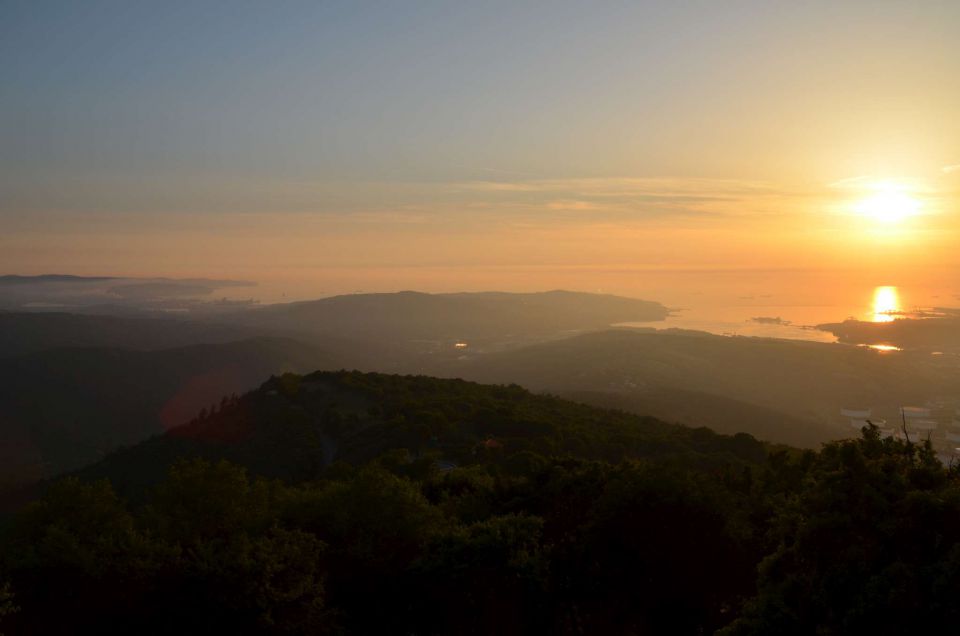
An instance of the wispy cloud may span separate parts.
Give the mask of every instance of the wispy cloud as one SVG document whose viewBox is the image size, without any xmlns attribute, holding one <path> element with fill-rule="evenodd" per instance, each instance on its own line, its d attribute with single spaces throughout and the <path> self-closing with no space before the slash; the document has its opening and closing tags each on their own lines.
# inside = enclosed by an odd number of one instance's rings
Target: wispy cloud
<svg viewBox="0 0 960 636">
<path fill-rule="evenodd" d="M 602 209 L 600 205 L 588 201 L 578 200 L 556 200 L 548 203 L 546 207 L 552 210 L 567 210 L 587 212 Z"/>
<path fill-rule="evenodd" d="M 775 193 L 776 189 L 771 184 L 756 181 L 696 178 L 573 178 L 569 179 L 546 179 L 522 181 L 473 181 L 454 184 L 457 188 L 476 191 L 573 192 L 591 196 L 607 196 L 611 197 L 655 195 L 660 196 L 682 194 L 702 194 L 707 193 L 732 195 Z"/>
<path fill-rule="evenodd" d="M 696 178 L 572 178 L 558 179 L 459 182 L 449 186 L 454 193 L 501 206 L 505 204 L 534 213 L 588 212 L 599 219 L 646 218 L 705 216 L 722 217 L 780 213 L 798 198 L 810 194 L 786 191 L 771 184 L 758 181 Z"/>
<path fill-rule="evenodd" d="M 669 223 L 674 218 L 678 224 L 697 223 L 704 220 L 786 215 L 798 209 L 798 203 L 819 195 L 815 192 L 793 191 L 763 181 L 693 178 L 575 178 L 557 179 L 523 178 L 515 174 L 499 179 L 451 182 L 383 181 L 358 183 L 317 180 L 249 180 L 245 181 L 187 180 L 175 192 L 164 191 L 157 182 L 134 182 L 84 183 L 72 188 L 39 188 L 23 195 L 20 206 L 10 202 L 10 211 L 32 212 L 24 222 L 38 228 L 57 222 L 99 225 L 123 224 L 139 227 L 245 227 L 270 220 L 304 226 L 321 223 L 342 232 L 351 225 L 484 227 L 511 226 L 518 223 L 536 225 Z M 4 206 L 0 203 L 0 229 L 4 229 Z M 7 231 L 12 222 L 10 212 L 6 221 Z"/>
<path fill-rule="evenodd" d="M 942 168 L 942 172 L 945 174 L 949 174 L 957 172 L 960 172 L 960 164 L 954 164 L 952 165 L 947 165 Z"/>
<path fill-rule="evenodd" d="M 929 195 L 935 193 L 937 188 L 932 182 L 932 175 L 929 174 L 921 177 L 915 176 L 888 177 L 886 176 L 866 175 L 844 178 L 828 184 L 828 188 L 852 192 L 887 191 L 891 190 L 907 192 L 913 195 Z M 960 165 L 952 167 L 960 170 Z M 947 172 L 949 167 L 942 169 Z"/>
<path fill-rule="evenodd" d="M 868 187 L 872 184 L 876 183 L 878 179 L 876 177 L 867 175 L 860 175 L 858 176 L 848 177 L 829 183 L 828 187 L 835 189 L 858 189 Z"/>
</svg>

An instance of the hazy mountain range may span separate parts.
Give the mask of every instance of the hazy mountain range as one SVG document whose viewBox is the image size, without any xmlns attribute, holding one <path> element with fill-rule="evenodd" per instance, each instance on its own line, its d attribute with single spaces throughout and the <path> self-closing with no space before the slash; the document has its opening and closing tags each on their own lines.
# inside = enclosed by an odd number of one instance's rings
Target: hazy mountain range
<svg viewBox="0 0 960 636">
<path fill-rule="evenodd" d="M 92 461 L 120 445 L 134 443 L 187 420 L 227 395 L 253 388 L 270 375 L 290 371 L 349 369 L 459 377 L 490 383 L 512 383 L 594 404 L 729 433 L 747 432 L 765 440 L 807 447 L 854 434 L 837 415 L 842 407 L 870 407 L 881 417 L 894 418 L 900 405 L 960 394 L 951 357 L 905 352 L 892 357 L 859 347 L 766 339 L 721 337 L 697 332 L 609 329 L 613 324 L 662 319 L 668 310 L 659 303 L 605 295 L 555 291 L 536 294 L 481 293 L 477 294 L 363 294 L 224 312 L 211 316 L 84 315 L 59 312 L 0 312 L 0 433 L 4 442 L 4 480 L 45 477 Z"/>
<path fill-rule="evenodd" d="M 184 312 L 215 309 L 225 304 L 214 297 L 216 291 L 224 288 L 253 287 L 255 282 L 198 278 L 185 279 L 100 276 L 81 276 L 58 274 L 32 276 L 10 275 L 0 276 L 0 310 L 65 311 L 100 314 L 122 313 L 129 314 L 168 312 Z"/>
</svg>

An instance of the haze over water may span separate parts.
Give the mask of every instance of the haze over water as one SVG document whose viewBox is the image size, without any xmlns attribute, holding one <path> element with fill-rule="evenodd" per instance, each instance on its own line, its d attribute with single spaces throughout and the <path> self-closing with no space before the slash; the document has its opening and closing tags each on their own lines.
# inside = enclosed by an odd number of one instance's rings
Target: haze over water
<svg viewBox="0 0 960 636">
<path fill-rule="evenodd" d="M 836 342 L 834 334 L 812 328 L 820 324 L 841 322 L 849 319 L 871 322 L 890 322 L 902 317 L 914 317 L 938 307 L 957 307 L 960 303 L 954 294 L 906 290 L 894 286 L 884 285 L 871 289 L 851 290 L 848 299 L 833 300 L 828 297 L 819 302 L 810 299 L 805 293 L 789 294 L 784 291 L 741 296 L 724 301 L 720 299 L 709 299 L 695 293 L 690 295 L 687 305 L 670 305 L 676 311 L 663 323 L 624 323 L 628 326 L 701 330 L 716 334 L 795 339 L 823 342 Z"/>
<path fill-rule="evenodd" d="M 834 334 L 812 328 L 819 324 L 841 322 L 848 319 L 872 322 L 885 322 L 938 308 L 960 307 L 960 286 L 935 287 L 923 285 L 908 286 L 856 284 L 840 285 L 835 276 L 823 272 L 704 271 L 598 271 L 585 269 L 565 271 L 562 279 L 552 279 L 556 286 L 601 293 L 611 293 L 661 302 L 673 311 L 666 321 L 627 323 L 623 326 L 692 329 L 717 334 L 796 339 L 823 342 L 836 342 Z M 256 286 L 221 290 L 216 295 L 239 299 L 255 299 L 261 303 L 292 302 L 350 293 L 388 293 L 406 289 L 398 272 L 393 278 L 374 282 L 363 278 L 356 278 L 356 287 L 343 286 L 342 281 L 330 281 L 328 286 L 309 281 L 278 281 L 261 283 Z M 521 284 L 505 285 L 487 280 L 492 271 L 468 270 L 461 276 L 450 277 L 448 272 L 417 272 L 427 281 L 414 289 L 436 293 L 466 291 L 540 291 L 552 287 L 537 287 L 533 280 L 545 276 L 544 270 L 519 270 L 499 273 L 506 280 Z M 599 280 L 608 284 L 602 287 L 590 287 Z M 581 281 L 582 287 L 574 286 L 571 281 Z"/>
</svg>

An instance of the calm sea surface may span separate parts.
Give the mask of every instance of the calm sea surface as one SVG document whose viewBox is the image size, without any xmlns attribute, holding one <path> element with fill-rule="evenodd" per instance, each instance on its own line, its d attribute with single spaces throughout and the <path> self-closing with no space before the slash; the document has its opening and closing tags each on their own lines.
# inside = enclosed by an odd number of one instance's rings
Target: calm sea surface
<svg viewBox="0 0 960 636">
<path fill-rule="evenodd" d="M 877 322 L 888 322 L 898 318 L 916 316 L 939 307 L 956 307 L 960 302 L 951 295 L 929 294 L 913 294 L 893 286 L 878 286 L 853 295 L 850 304 L 789 304 L 766 302 L 773 299 L 774 294 L 738 298 L 728 304 L 698 303 L 696 298 L 690 298 L 690 305 L 672 307 L 673 314 L 665 321 L 624 323 L 620 326 L 642 327 L 662 329 L 675 328 L 705 331 L 713 334 L 795 339 L 825 342 L 836 342 L 834 334 L 814 328 L 818 324 L 838 322 L 848 319 Z"/>
<path fill-rule="evenodd" d="M 960 286 L 942 280 L 896 286 L 850 281 L 844 275 L 819 272 L 789 273 L 759 270 L 755 272 L 746 271 L 638 273 L 629 271 L 602 274 L 566 272 L 547 279 L 542 274 L 523 282 L 499 272 L 489 278 L 458 277 L 454 280 L 444 281 L 397 275 L 398 281 L 384 280 L 373 286 L 372 281 L 350 278 L 339 280 L 340 273 L 333 273 L 329 280 L 265 282 L 254 288 L 228 288 L 218 292 L 230 297 L 255 299 L 264 303 L 314 299 L 337 294 L 364 292 L 389 292 L 407 289 L 436 292 L 497 290 L 523 292 L 563 289 L 615 294 L 661 302 L 673 311 L 666 321 L 630 323 L 624 325 L 659 329 L 674 328 L 697 330 L 718 334 L 795 339 L 825 342 L 836 341 L 832 334 L 814 328 L 818 324 L 841 322 L 849 318 L 881 322 L 912 315 L 938 307 L 960 307 Z"/>
</svg>

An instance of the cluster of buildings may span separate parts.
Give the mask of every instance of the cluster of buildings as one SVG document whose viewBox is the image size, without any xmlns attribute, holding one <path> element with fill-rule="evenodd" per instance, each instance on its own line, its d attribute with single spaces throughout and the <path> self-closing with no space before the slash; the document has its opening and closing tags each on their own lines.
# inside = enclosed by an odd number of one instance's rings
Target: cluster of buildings
<svg viewBox="0 0 960 636">
<path fill-rule="evenodd" d="M 843 408 L 840 412 L 841 417 L 846 419 L 851 427 L 858 431 L 869 424 L 876 426 L 882 437 L 892 437 L 913 442 L 920 442 L 929 439 L 942 459 L 960 459 L 960 408 L 955 404 L 944 404 L 939 403 L 926 406 L 900 406 L 897 421 L 891 421 L 874 415 L 872 409 Z"/>
</svg>

